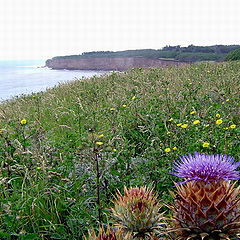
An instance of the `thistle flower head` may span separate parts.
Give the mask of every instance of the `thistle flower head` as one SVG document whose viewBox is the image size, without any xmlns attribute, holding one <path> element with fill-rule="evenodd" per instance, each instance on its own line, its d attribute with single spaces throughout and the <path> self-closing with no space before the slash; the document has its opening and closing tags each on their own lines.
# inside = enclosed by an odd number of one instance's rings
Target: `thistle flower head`
<svg viewBox="0 0 240 240">
<path fill-rule="evenodd" d="M 234 158 L 230 156 L 218 154 L 214 155 L 201 154 L 196 152 L 196 153 L 185 156 L 180 157 L 180 160 L 175 162 L 173 168 L 174 172 L 172 174 L 179 177 L 184 178 L 188 181 L 205 181 L 203 182 L 219 181 L 236 180 L 240 178 L 239 171 L 235 171 L 240 165 L 239 161 L 238 163 L 234 162 Z"/>
<path fill-rule="evenodd" d="M 117 223 L 115 226 L 123 231 L 125 237 L 130 237 L 130 239 L 134 238 L 139 239 L 136 237 L 142 237 L 143 240 L 146 236 L 154 238 L 156 232 L 159 232 L 163 224 L 163 216 L 159 213 L 160 205 L 157 200 L 157 195 L 153 193 L 152 189 L 144 187 L 139 187 L 127 189 L 125 186 L 123 196 L 119 191 L 114 202 L 114 208 L 112 208 L 112 214 L 115 219 Z"/>
<path fill-rule="evenodd" d="M 133 211 L 137 210 L 141 212 L 143 211 L 146 206 L 153 204 L 154 206 L 157 201 L 157 197 L 156 195 L 152 193 L 152 189 L 149 189 L 145 187 L 139 187 L 127 189 L 125 186 L 124 191 L 124 195 L 121 195 L 120 191 L 119 193 L 118 191 L 117 197 L 118 199 L 114 202 L 118 205 L 124 206 L 128 207 L 127 206 Z"/>
</svg>

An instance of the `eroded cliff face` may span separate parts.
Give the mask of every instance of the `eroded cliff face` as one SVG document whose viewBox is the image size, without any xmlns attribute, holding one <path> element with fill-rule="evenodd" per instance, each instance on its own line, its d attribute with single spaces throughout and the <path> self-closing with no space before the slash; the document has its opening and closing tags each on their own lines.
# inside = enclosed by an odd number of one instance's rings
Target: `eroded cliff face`
<svg viewBox="0 0 240 240">
<path fill-rule="evenodd" d="M 129 70 L 135 68 L 140 68 L 161 67 L 173 65 L 180 65 L 185 64 L 177 61 L 157 59 L 144 58 L 140 57 L 124 57 L 120 58 L 56 58 L 50 59 L 46 61 L 46 66 L 53 69 L 57 69 L 80 70 L 106 70 L 104 71 L 113 70 L 120 71 Z"/>
</svg>

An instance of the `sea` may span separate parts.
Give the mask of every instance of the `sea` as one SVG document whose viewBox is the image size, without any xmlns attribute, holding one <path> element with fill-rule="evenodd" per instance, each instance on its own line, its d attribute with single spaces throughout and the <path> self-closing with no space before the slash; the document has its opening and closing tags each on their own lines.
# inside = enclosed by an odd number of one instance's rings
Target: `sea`
<svg viewBox="0 0 240 240">
<path fill-rule="evenodd" d="M 6 101 L 18 96 L 44 91 L 49 88 L 51 88 L 65 82 L 78 79 L 84 79 L 89 78 L 93 76 L 99 76 L 107 73 L 104 71 L 97 71 L 75 70 L 53 70 L 45 67 L 45 60 L 22 60 L 6 61 L 0 60 L 0 102 Z"/>
</svg>

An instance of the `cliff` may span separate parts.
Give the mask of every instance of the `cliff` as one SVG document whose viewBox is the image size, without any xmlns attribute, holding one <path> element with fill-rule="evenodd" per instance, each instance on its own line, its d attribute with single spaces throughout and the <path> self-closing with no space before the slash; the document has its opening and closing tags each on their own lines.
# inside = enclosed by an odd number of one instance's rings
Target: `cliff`
<svg viewBox="0 0 240 240">
<path fill-rule="evenodd" d="M 46 66 L 53 69 L 57 69 L 80 70 L 107 70 L 105 71 L 112 70 L 120 71 L 129 70 L 135 68 L 142 68 L 159 67 L 163 67 L 173 65 L 181 65 L 185 63 L 177 61 L 171 60 L 155 59 L 139 57 L 118 57 L 114 58 L 112 57 L 82 58 L 71 57 L 65 58 L 58 58 L 54 58 L 46 60 Z"/>
</svg>

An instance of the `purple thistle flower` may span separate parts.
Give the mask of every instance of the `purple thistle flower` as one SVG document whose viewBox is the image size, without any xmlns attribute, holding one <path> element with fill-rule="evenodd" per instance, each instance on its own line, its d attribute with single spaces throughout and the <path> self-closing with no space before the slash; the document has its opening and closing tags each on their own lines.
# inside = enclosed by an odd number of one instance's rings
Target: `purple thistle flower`
<svg viewBox="0 0 240 240">
<path fill-rule="evenodd" d="M 190 155 L 180 157 L 180 160 L 175 162 L 174 165 L 172 174 L 179 177 L 184 178 L 188 181 L 202 181 L 206 182 L 228 180 L 235 180 L 240 179 L 239 171 L 235 170 L 240 166 L 240 162 L 234 162 L 234 158 L 230 156 L 226 155 L 217 154 L 215 155 L 211 155 L 203 154 L 195 152 L 194 154 L 188 154 Z"/>
</svg>

